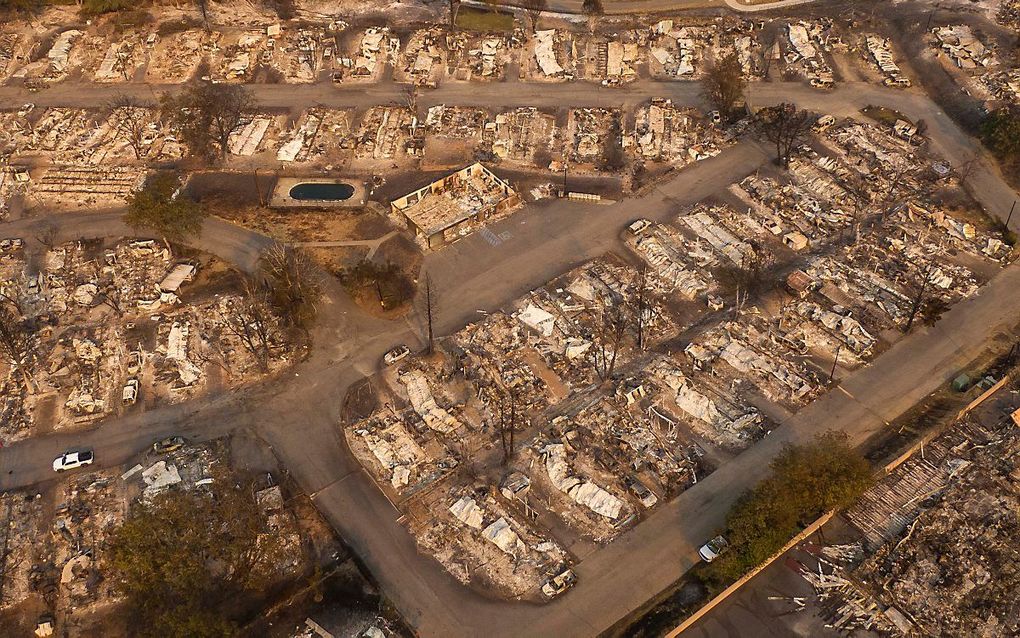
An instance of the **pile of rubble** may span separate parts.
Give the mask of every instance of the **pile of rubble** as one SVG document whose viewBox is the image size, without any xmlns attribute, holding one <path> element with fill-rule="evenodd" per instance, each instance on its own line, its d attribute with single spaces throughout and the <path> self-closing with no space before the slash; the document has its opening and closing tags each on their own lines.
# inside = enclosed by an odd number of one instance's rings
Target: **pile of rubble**
<svg viewBox="0 0 1020 638">
<path fill-rule="evenodd" d="M 7 611 L 22 604 L 34 593 L 50 596 L 56 595 L 58 576 L 51 562 L 45 569 L 40 565 L 44 558 L 41 540 L 45 538 L 46 526 L 43 518 L 44 506 L 43 500 L 23 493 L 7 491 L 0 494 L 0 538 L 0 572 L 3 576 L 4 587 L 0 601 L 0 611 Z"/>
<path fill-rule="evenodd" d="M 413 115 L 406 108 L 377 106 L 369 109 L 363 116 L 353 141 L 356 159 L 391 160 L 401 154 L 416 152 L 411 144 Z"/>
<path fill-rule="evenodd" d="M 684 26 L 674 26 L 674 21 L 668 19 L 657 22 L 651 29 L 651 40 L 649 44 L 649 63 L 652 76 L 663 76 L 669 78 L 694 79 L 702 69 L 702 59 L 706 48 L 710 47 L 714 37 L 713 29 L 706 27 Z"/>
<path fill-rule="evenodd" d="M 338 68 L 342 68 L 342 62 L 337 54 L 337 33 L 347 26 L 343 23 L 332 22 L 326 27 L 300 28 L 295 31 L 285 30 L 279 25 L 272 25 L 265 31 L 269 38 L 261 54 L 260 63 L 274 67 L 282 73 L 285 81 L 292 83 L 308 83 L 317 81 L 320 71 L 334 71 Z"/>
<path fill-rule="evenodd" d="M 781 334 L 774 332 L 756 314 L 746 313 L 738 319 L 712 328 L 694 339 L 684 350 L 695 370 L 707 372 L 753 386 L 767 399 L 777 403 L 796 406 L 805 404 L 820 393 L 823 381 L 819 370 L 810 368 L 800 359 L 797 344 L 788 343 Z"/>
<path fill-rule="evenodd" d="M 375 81 L 380 75 L 387 62 L 394 62 L 399 54 L 400 46 L 399 38 L 393 37 L 387 27 L 370 27 L 364 31 L 360 39 L 358 49 L 352 57 L 350 63 L 350 77 L 360 80 Z M 347 67 L 347 60 L 341 62 Z"/>
<path fill-rule="evenodd" d="M 589 53 L 586 57 L 596 63 L 588 70 L 591 79 L 600 80 L 604 86 L 614 86 L 632 82 L 638 78 L 637 66 L 642 62 L 641 52 L 646 46 L 647 36 L 641 31 L 629 31 L 614 39 L 606 40 L 599 38 L 594 38 L 588 42 Z"/>
<path fill-rule="evenodd" d="M 669 99 L 655 99 L 646 107 L 642 107 L 636 115 L 633 137 L 633 145 L 637 156 L 644 160 L 668 162 L 673 166 L 679 167 L 717 155 L 722 144 L 721 133 L 704 118 L 696 109 L 675 107 Z"/>
<path fill-rule="evenodd" d="M 423 126 L 428 135 L 434 137 L 480 141 L 482 137 L 482 131 L 488 119 L 488 114 L 483 108 L 436 105 L 428 109 Z"/>
<path fill-rule="evenodd" d="M 496 115 L 494 119 L 484 125 L 482 149 L 488 148 L 499 159 L 534 166 L 537 153 L 560 146 L 555 116 L 541 112 L 533 107 L 524 107 Z"/>
<path fill-rule="evenodd" d="M 910 623 L 902 613 L 894 607 L 885 608 L 879 605 L 869 593 L 863 590 L 848 573 L 848 565 L 859 558 L 861 551 L 860 544 L 804 547 L 818 563 L 814 569 L 798 562 L 798 572 L 816 591 L 818 604 L 827 621 L 824 627 L 842 632 L 851 633 L 859 631 L 877 633 L 881 635 L 897 635 L 909 633 Z M 803 599 L 795 598 L 794 602 L 803 610 L 805 604 Z"/>
<path fill-rule="evenodd" d="M 446 53 L 443 30 L 436 28 L 417 30 L 411 36 L 401 56 L 401 63 L 399 69 L 407 79 L 418 85 L 431 86 L 436 86 L 445 73 Z"/>
<path fill-rule="evenodd" d="M 611 145 L 620 143 L 620 110 L 603 108 L 570 109 L 566 134 L 569 141 L 567 156 L 568 160 L 581 164 L 596 164 L 605 158 L 607 150 Z"/>
<path fill-rule="evenodd" d="M 341 109 L 328 109 L 316 108 L 305 111 L 292 128 L 280 135 L 280 143 L 276 153 L 276 160 L 287 162 L 307 162 L 323 160 L 336 160 L 338 154 L 352 148 L 350 111 Z"/>
<path fill-rule="evenodd" d="M 830 44 L 832 24 L 831 20 L 822 19 L 817 21 L 791 23 L 787 25 L 787 51 L 783 58 L 786 64 L 787 72 L 792 72 L 808 78 L 812 86 L 820 88 L 830 88 L 835 84 L 832 70 L 823 52 L 830 50 Z"/>
<path fill-rule="evenodd" d="M 409 414 L 385 410 L 355 424 L 349 431 L 357 436 L 348 436 L 348 443 L 359 458 L 375 460 L 365 464 L 380 478 L 402 494 L 410 494 L 444 475 L 447 470 L 457 466 L 457 461 L 450 456 L 441 442 L 436 437 L 422 436 L 413 426 L 421 416 L 412 420 Z M 432 457 L 439 450 L 440 458 Z"/>
<path fill-rule="evenodd" d="M 447 491 L 437 491 L 428 504 L 422 503 L 421 508 L 428 516 L 427 520 L 409 522 L 419 544 L 442 564 L 453 575 L 464 584 L 476 583 L 491 588 L 508 597 L 539 599 L 541 587 L 552 577 L 561 572 L 568 559 L 564 549 L 534 526 L 529 524 L 512 502 L 495 490 L 452 488 Z"/>
<path fill-rule="evenodd" d="M 1012 603 L 1020 587 L 1015 568 L 1020 559 L 1014 540 L 1020 531 L 1016 513 L 1019 507 L 1016 486 L 1020 476 L 1016 461 L 1020 452 L 1020 432 L 1009 418 L 987 427 L 969 419 L 959 422 L 924 446 L 924 453 L 907 461 L 872 489 L 847 514 L 848 520 L 864 534 L 869 547 L 878 549 L 853 571 L 853 578 L 869 587 L 876 598 L 898 612 L 892 617 L 899 633 L 996 635 L 1013 632 L 1020 620 Z"/>
<path fill-rule="evenodd" d="M 668 357 L 656 357 L 644 371 L 650 380 L 662 389 L 662 406 L 668 413 L 681 416 L 685 424 L 700 438 L 724 449 L 740 450 L 762 437 L 769 427 L 767 420 L 757 408 L 749 404 L 737 394 L 715 383 L 715 379 L 691 367 L 684 369 L 681 362 Z M 675 437 L 676 422 L 667 431 L 666 437 L 669 441 Z"/>
<path fill-rule="evenodd" d="M 911 87 L 911 81 L 904 76 L 899 66 L 895 61 L 890 40 L 873 34 L 866 34 L 864 38 L 864 45 L 868 57 L 885 76 L 883 83 L 888 86 Z"/>
<path fill-rule="evenodd" d="M 999 8 L 995 19 L 1001 24 L 1007 26 L 1020 27 L 1020 0 L 1002 0 L 999 4 Z"/>
<path fill-rule="evenodd" d="M 213 45 L 209 33 L 203 30 L 187 30 L 168 35 L 153 43 L 145 75 L 146 82 L 156 83 L 182 83 L 190 79 L 194 75 L 205 55 L 211 52 Z"/>
<path fill-rule="evenodd" d="M 933 31 L 939 45 L 951 58 L 956 66 L 964 70 L 971 70 L 999 65 L 998 61 L 994 54 L 975 36 L 969 25 L 938 26 Z"/>
<path fill-rule="evenodd" d="M 523 43 L 523 34 L 518 30 L 512 33 L 499 35 L 492 33 L 477 37 L 462 33 L 447 35 L 449 54 L 449 69 L 455 79 L 463 81 L 476 79 L 485 80 L 500 80 L 504 78 L 506 66 L 510 63 L 517 60 Z"/>
<path fill-rule="evenodd" d="M 530 45 L 532 52 L 531 58 L 536 72 L 532 74 L 536 79 L 545 80 L 571 80 L 575 77 L 577 60 L 581 57 L 577 50 L 577 44 L 572 33 L 559 30 L 541 30 L 534 33 Z"/>
<path fill-rule="evenodd" d="M 21 35 L 17 33 L 6 33 L 0 32 L 0 82 L 4 81 L 15 69 L 15 60 L 19 59 L 23 56 L 22 49 L 23 44 Z"/>
</svg>

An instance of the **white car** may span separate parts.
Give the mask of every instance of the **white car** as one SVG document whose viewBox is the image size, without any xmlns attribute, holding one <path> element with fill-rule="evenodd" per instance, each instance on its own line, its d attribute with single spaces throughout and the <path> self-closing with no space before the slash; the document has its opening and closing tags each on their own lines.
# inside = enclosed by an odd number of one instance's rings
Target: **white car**
<svg viewBox="0 0 1020 638">
<path fill-rule="evenodd" d="M 633 235 L 638 235 L 648 229 L 652 224 L 651 220 L 643 219 L 638 219 L 628 225 L 628 231 Z"/>
<path fill-rule="evenodd" d="M 82 451 L 69 451 L 58 457 L 54 460 L 52 466 L 54 471 L 59 472 L 74 469 L 88 465 L 91 465 L 94 461 L 94 455 L 91 449 Z"/>
<path fill-rule="evenodd" d="M 124 405 L 133 405 L 137 399 L 139 391 L 139 381 L 135 378 L 130 378 L 124 386 L 122 393 L 122 401 Z"/>
<path fill-rule="evenodd" d="M 406 358 L 410 353 L 410 349 L 405 345 L 401 345 L 391 350 L 384 355 L 384 361 L 386 365 L 392 365 Z"/>
<path fill-rule="evenodd" d="M 729 544 L 725 537 L 719 535 L 709 541 L 699 549 L 699 554 L 702 560 L 709 563 L 713 561 L 726 550 Z"/>
</svg>

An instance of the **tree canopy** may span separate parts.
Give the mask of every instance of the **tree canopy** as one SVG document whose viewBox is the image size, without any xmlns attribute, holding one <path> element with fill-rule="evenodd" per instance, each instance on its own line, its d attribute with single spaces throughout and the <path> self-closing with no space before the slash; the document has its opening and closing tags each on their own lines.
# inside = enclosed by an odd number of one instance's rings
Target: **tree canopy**
<svg viewBox="0 0 1020 638">
<path fill-rule="evenodd" d="M 160 99 L 162 117 L 176 129 L 193 155 L 210 161 L 218 155 L 222 159 L 227 156 L 229 136 L 241 126 L 258 107 L 251 89 L 239 84 L 214 84 L 207 82 L 196 82 L 188 85 L 178 96 L 164 93 Z"/>
<path fill-rule="evenodd" d="M 125 216 L 125 222 L 134 228 L 147 229 L 157 234 L 165 241 L 180 242 L 201 232 L 203 221 L 208 214 L 201 205 L 178 193 L 180 186 L 179 180 L 173 174 L 165 173 L 152 176 L 140 191 L 132 194 L 128 200 L 128 210 Z"/>
<path fill-rule="evenodd" d="M 279 554 L 279 545 L 272 534 L 263 533 L 263 518 L 250 490 L 228 487 L 217 493 L 171 491 L 161 494 L 148 503 L 141 502 L 133 507 L 127 519 L 111 536 L 108 560 L 117 588 L 125 597 L 138 622 L 133 627 L 137 635 L 176 638 L 211 638 L 235 634 L 235 628 L 221 606 L 246 590 L 256 590 L 268 584 L 266 575 Z"/>
<path fill-rule="evenodd" d="M 1003 159 L 1020 160 L 1020 106 L 1014 105 L 1010 107 L 1004 107 L 994 110 L 986 117 L 981 126 L 981 133 L 983 141 L 996 155 Z"/>
<path fill-rule="evenodd" d="M 0 0 L 0 15 L 5 11 L 20 12 L 29 12 L 37 10 L 41 5 L 41 0 Z"/>
<path fill-rule="evenodd" d="M 797 108 L 793 103 L 782 103 L 775 106 L 763 108 L 757 114 L 758 128 L 763 137 L 775 145 L 777 154 L 777 162 L 789 170 L 791 156 L 794 150 L 806 140 L 816 119 L 810 112 Z"/>
<path fill-rule="evenodd" d="M 709 579 L 718 584 L 731 582 L 770 557 L 801 529 L 824 512 L 850 505 L 871 483 L 871 470 L 866 460 L 850 447 L 846 433 L 830 431 L 819 435 L 810 444 L 797 446 L 787 445 L 770 464 L 771 474 L 739 499 L 727 516 L 727 537 L 731 547 L 712 563 L 709 569 Z"/>
<path fill-rule="evenodd" d="M 738 104 L 744 100 L 746 84 L 743 75 L 743 70 L 735 52 L 731 52 L 715 63 L 709 66 L 702 82 L 704 96 L 724 117 L 728 118 L 732 117 Z"/>
</svg>

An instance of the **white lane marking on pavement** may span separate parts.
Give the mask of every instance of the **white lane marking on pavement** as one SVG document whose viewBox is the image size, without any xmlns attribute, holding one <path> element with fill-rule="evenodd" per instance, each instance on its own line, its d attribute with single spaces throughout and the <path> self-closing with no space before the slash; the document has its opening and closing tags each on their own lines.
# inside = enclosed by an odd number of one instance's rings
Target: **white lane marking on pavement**
<svg viewBox="0 0 1020 638">
<path fill-rule="evenodd" d="M 501 244 L 503 240 L 500 236 L 496 234 L 488 228 L 481 229 L 479 234 L 492 246 L 495 247 Z"/>
<path fill-rule="evenodd" d="M 838 391 L 839 390 L 852 399 L 856 400 L 856 397 L 855 397 L 841 386 L 837 386 Z"/>
</svg>

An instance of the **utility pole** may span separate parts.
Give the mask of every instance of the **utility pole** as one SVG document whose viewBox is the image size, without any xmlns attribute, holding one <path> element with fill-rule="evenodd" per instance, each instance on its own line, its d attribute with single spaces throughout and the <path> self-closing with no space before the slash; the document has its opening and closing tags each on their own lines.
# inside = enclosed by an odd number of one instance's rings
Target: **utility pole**
<svg viewBox="0 0 1020 638">
<path fill-rule="evenodd" d="M 839 355 L 844 344 L 840 343 L 837 348 L 831 370 L 830 369 L 829 382 L 831 383 L 834 377 L 834 375 L 838 361 Z"/>
<path fill-rule="evenodd" d="M 568 165 L 566 161 L 564 161 L 563 172 L 563 187 L 562 189 L 563 193 L 563 197 L 566 197 L 567 193 L 567 175 Z"/>
<path fill-rule="evenodd" d="M 1005 228 L 1008 232 L 1009 228 L 1009 224 L 1017 203 L 1015 199 L 1009 212 L 1005 224 Z"/>
<path fill-rule="evenodd" d="M 431 355 L 434 350 L 433 314 L 432 292 L 432 281 L 430 275 L 426 272 L 425 279 L 426 306 L 428 339 L 428 354 Z"/>
</svg>

